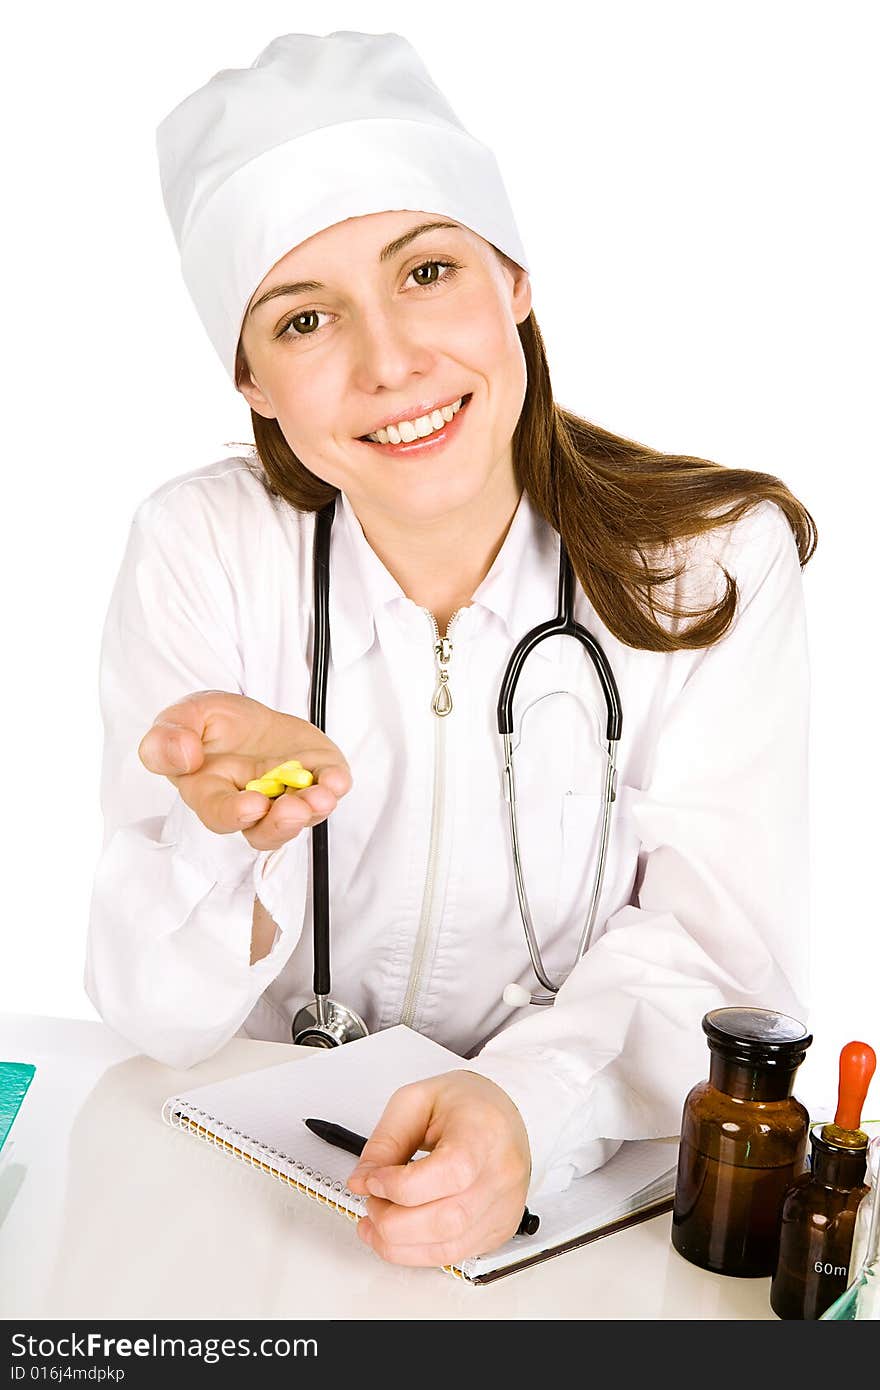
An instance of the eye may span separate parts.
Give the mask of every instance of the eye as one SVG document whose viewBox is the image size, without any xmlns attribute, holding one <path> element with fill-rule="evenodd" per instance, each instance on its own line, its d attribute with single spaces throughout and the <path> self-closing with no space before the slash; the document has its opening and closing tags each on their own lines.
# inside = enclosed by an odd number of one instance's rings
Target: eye
<svg viewBox="0 0 880 1390">
<path fill-rule="evenodd" d="M 317 318 L 330 317 L 321 311 L 308 309 L 299 311 L 283 322 L 275 338 L 304 338 L 317 335 L 321 330 L 322 325 L 316 323 Z M 417 280 L 417 288 L 430 290 L 454 277 L 460 268 L 457 262 L 433 260 L 422 263 L 409 272 L 409 276 L 418 276 L 423 272 L 442 268 L 447 273 L 428 280 Z"/>
<path fill-rule="evenodd" d="M 447 270 L 447 274 L 427 282 L 422 280 L 418 282 L 420 287 L 430 289 L 443 282 L 453 278 L 460 267 L 455 262 L 429 261 L 416 267 L 410 274 L 418 275 L 421 271 L 441 266 Z"/>
<path fill-rule="evenodd" d="M 284 322 L 276 335 L 277 338 L 291 337 L 296 336 L 302 337 L 313 336 L 315 332 L 320 331 L 315 327 L 306 327 L 305 331 L 301 331 L 302 321 L 314 320 L 323 316 L 321 311 L 311 310 L 299 311 L 299 312 Z M 295 327 L 296 331 L 291 335 L 288 330 Z"/>
</svg>

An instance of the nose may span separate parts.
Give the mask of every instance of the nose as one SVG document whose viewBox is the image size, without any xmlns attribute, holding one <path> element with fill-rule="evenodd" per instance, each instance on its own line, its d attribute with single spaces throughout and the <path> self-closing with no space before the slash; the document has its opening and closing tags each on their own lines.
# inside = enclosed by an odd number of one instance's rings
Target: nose
<svg viewBox="0 0 880 1390">
<path fill-rule="evenodd" d="M 362 317 L 358 326 L 354 376 L 356 386 L 367 394 L 372 394 L 378 389 L 399 390 L 414 376 L 430 374 L 435 358 L 435 350 L 422 340 L 414 318 L 406 313 L 406 309 L 383 302 L 372 306 Z"/>
</svg>

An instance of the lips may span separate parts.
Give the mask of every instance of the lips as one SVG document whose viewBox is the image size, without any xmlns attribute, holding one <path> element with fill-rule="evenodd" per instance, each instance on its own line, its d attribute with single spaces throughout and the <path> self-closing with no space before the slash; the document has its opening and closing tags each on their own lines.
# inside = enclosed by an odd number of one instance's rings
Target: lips
<svg viewBox="0 0 880 1390">
<path fill-rule="evenodd" d="M 378 428 L 387 428 L 387 425 L 380 427 L 361 436 L 357 437 L 360 442 L 375 443 L 369 438 L 370 434 L 378 433 Z M 467 404 L 471 397 L 472 393 L 462 394 L 461 399 L 462 404 L 459 409 L 459 413 Z M 398 421 L 409 417 L 401 416 L 397 420 L 391 421 L 392 424 L 397 425 Z M 421 415 L 428 415 L 434 412 L 425 411 L 415 418 L 421 418 Z M 442 409 L 438 406 L 433 409 Z"/>
<path fill-rule="evenodd" d="M 442 457 L 464 427 L 464 417 L 469 416 L 469 406 L 472 395 L 462 396 L 462 405 L 449 422 L 445 422 L 441 429 L 435 430 L 426 436 L 420 436 L 411 441 L 402 441 L 396 445 L 389 442 L 384 444 L 368 438 L 358 441 L 363 443 L 366 448 L 376 451 L 377 457 L 380 453 L 389 460 L 417 459 L 424 460 L 437 456 Z"/>
</svg>

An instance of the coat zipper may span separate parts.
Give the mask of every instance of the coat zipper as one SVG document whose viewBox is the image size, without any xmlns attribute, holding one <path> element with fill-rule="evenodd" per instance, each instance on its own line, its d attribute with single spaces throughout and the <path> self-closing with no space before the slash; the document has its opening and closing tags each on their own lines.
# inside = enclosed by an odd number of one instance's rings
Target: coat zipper
<svg viewBox="0 0 880 1390">
<path fill-rule="evenodd" d="M 437 858 L 445 807 L 445 717 L 451 713 L 453 707 L 448 668 L 453 650 L 449 635 L 462 609 L 456 610 L 448 622 L 446 636 L 441 638 L 435 616 L 427 609 L 423 609 L 430 619 L 434 636 L 433 648 L 437 666 L 437 680 L 431 708 L 438 717 L 435 723 L 433 799 L 428 864 L 418 931 L 414 949 L 409 979 L 400 1021 L 410 1027 L 414 1027 L 428 945 L 432 935 L 431 928 Z"/>
</svg>

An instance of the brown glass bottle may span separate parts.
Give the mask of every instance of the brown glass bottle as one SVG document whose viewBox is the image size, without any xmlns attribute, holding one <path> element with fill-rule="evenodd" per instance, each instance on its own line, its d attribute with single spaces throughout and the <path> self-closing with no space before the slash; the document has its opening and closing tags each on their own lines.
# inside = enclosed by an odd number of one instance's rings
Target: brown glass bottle
<svg viewBox="0 0 880 1390">
<path fill-rule="evenodd" d="M 783 1202 L 777 1267 L 771 1284 L 770 1305 L 779 1317 L 787 1319 L 817 1319 L 847 1288 L 857 1209 L 869 1190 L 865 1181 L 868 1135 L 859 1128 L 862 1107 L 876 1066 L 876 1056 L 869 1044 L 857 1041 L 846 1044 L 840 1053 L 840 1078 L 836 1120 L 811 1133 L 812 1170 L 798 1178 Z"/>
<path fill-rule="evenodd" d="M 782 1210 L 778 1262 L 770 1290 L 771 1308 L 782 1319 L 816 1319 L 847 1289 L 849 1266 L 857 1208 L 869 1189 L 865 1183 L 867 1146 L 857 1150 L 840 1149 L 826 1143 L 817 1132 L 811 1133 L 812 1171 L 802 1174 L 785 1198 Z"/>
<path fill-rule="evenodd" d="M 813 1038 L 799 1021 L 771 1010 L 742 1007 L 713 1010 L 702 1019 L 711 1054 L 709 1081 L 694 1086 L 684 1104 L 672 1224 L 672 1245 L 689 1261 L 716 1273 L 746 1277 L 771 1276 L 776 1264 L 782 1203 L 786 1193 L 804 1168 L 809 1117 L 805 1107 L 791 1095 L 795 1074 Z"/>
</svg>

